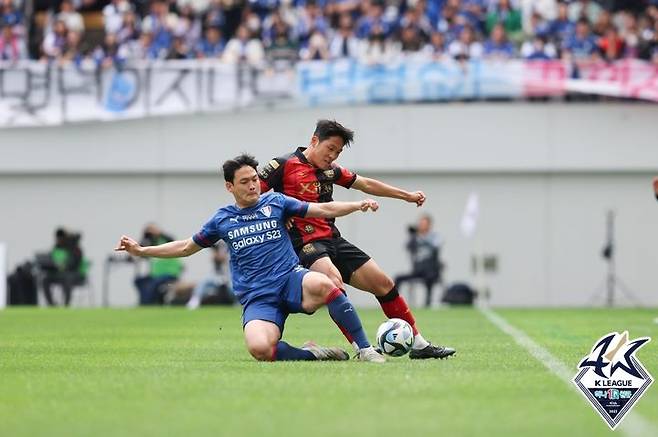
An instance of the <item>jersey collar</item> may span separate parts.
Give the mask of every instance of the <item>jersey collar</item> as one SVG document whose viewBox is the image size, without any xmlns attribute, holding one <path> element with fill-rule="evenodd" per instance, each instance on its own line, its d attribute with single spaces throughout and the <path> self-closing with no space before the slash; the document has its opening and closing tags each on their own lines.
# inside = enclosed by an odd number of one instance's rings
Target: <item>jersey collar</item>
<svg viewBox="0 0 658 437">
<path fill-rule="evenodd" d="M 308 160 L 304 154 L 303 152 L 308 148 L 306 147 L 299 147 L 295 150 L 294 154 L 302 163 L 307 164 L 313 166 Z"/>
</svg>

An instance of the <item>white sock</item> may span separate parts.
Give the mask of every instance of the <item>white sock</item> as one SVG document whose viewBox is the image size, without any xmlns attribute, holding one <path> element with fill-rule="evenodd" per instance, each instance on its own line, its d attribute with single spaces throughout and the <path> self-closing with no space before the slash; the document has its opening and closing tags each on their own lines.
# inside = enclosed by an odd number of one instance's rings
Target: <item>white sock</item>
<svg viewBox="0 0 658 437">
<path fill-rule="evenodd" d="M 425 341 L 424 337 L 419 333 L 415 335 L 414 339 L 414 343 L 412 348 L 418 350 L 423 349 L 429 345 L 429 343 L 426 339 Z"/>
</svg>

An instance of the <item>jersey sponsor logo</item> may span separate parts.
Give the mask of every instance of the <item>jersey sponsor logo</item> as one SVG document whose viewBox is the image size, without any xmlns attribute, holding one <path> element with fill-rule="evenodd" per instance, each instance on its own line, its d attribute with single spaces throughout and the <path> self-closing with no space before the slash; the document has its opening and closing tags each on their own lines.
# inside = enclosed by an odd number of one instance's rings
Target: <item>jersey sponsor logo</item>
<svg viewBox="0 0 658 437">
<path fill-rule="evenodd" d="M 231 243 L 232 248 L 237 251 L 245 247 L 263 243 L 267 241 L 273 240 L 277 240 L 282 238 L 282 232 L 278 229 L 273 229 L 260 234 L 247 236 Z"/>
<path fill-rule="evenodd" d="M 268 218 L 271 216 L 272 211 L 271 206 L 268 205 L 260 209 L 259 211 Z"/>
<path fill-rule="evenodd" d="M 333 185 L 330 183 L 323 183 L 325 184 L 321 184 L 318 189 L 318 193 L 321 195 L 326 194 L 331 194 L 333 191 Z"/>
<path fill-rule="evenodd" d="M 602 337 L 596 342 L 591 351 L 581 362 L 578 367 L 579 371 L 572 381 L 613 431 L 653 382 L 653 378 L 635 355 L 642 346 L 650 341 L 650 337 L 644 337 L 629 341 L 627 332 L 620 333 L 612 332 Z"/>
<path fill-rule="evenodd" d="M 304 183 L 302 181 L 300 184 L 300 190 L 299 194 L 302 195 L 308 193 L 315 194 L 319 192 L 318 188 L 321 184 L 317 181 L 312 182 Z"/>
<path fill-rule="evenodd" d="M 228 238 L 233 239 L 247 235 L 268 230 L 277 228 L 277 220 L 270 220 L 245 226 L 235 229 L 228 231 Z"/>
</svg>

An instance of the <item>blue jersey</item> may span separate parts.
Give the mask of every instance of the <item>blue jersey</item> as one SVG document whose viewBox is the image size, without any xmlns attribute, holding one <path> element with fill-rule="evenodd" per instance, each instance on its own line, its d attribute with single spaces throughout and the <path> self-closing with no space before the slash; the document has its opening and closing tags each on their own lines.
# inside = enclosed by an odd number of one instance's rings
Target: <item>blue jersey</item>
<svg viewBox="0 0 658 437">
<path fill-rule="evenodd" d="M 291 216 L 305 217 L 309 204 L 273 191 L 262 195 L 256 205 L 242 209 L 234 205 L 227 206 L 220 209 L 214 215 L 193 238 L 194 242 L 201 247 L 209 247 L 221 239 L 225 241 L 230 251 L 230 263 L 234 292 L 243 304 L 255 296 L 277 292 L 273 285 L 297 266 L 299 261 L 290 241 L 285 225 L 286 219 Z"/>
</svg>

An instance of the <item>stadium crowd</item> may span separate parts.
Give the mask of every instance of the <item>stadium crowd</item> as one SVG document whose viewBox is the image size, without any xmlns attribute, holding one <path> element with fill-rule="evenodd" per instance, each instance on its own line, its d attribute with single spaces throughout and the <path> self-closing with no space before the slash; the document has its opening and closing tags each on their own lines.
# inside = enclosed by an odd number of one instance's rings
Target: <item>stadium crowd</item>
<svg viewBox="0 0 658 437">
<path fill-rule="evenodd" d="M 257 67 L 267 61 L 293 63 L 299 60 L 357 59 L 368 64 L 387 63 L 401 56 L 426 59 L 508 58 L 597 60 L 612 61 L 623 58 L 641 58 L 658 64 L 658 0 L 364 0 L 46 0 L 0 0 L 0 60 L 11 61 L 29 58 L 60 62 L 94 61 L 100 65 L 111 65 L 118 61 L 137 59 L 174 59 L 219 58 L 228 63 L 244 61 Z"/>
</svg>

